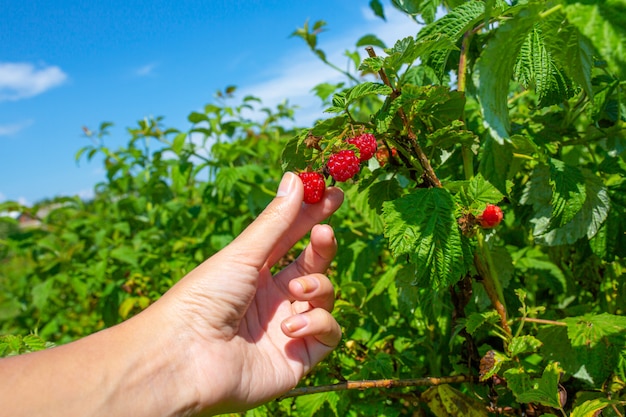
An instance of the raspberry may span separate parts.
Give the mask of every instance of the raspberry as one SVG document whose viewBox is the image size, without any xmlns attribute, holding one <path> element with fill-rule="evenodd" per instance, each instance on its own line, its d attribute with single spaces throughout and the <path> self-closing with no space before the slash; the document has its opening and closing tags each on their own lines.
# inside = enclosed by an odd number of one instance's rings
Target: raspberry
<svg viewBox="0 0 626 417">
<path fill-rule="evenodd" d="M 484 210 L 482 214 L 477 217 L 480 223 L 483 228 L 493 228 L 499 225 L 499 224 L 503 218 L 503 213 L 501 208 L 497 206 L 492 204 L 488 204 Z"/>
<path fill-rule="evenodd" d="M 302 172 L 298 175 L 302 181 L 304 188 L 304 196 L 303 201 L 308 204 L 313 204 L 319 202 L 322 198 L 324 194 L 325 190 L 325 182 L 324 178 L 322 174 L 318 172 Z"/>
<path fill-rule="evenodd" d="M 347 139 L 347 142 L 356 146 L 359 150 L 359 162 L 364 162 L 368 160 L 373 157 L 377 149 L 377 145 L 375 135 L 368 133 L 363 133 L 361 135 Z"/>
<path fill-rule="evenodd" d="M 342 182 L 346 181 L 356 175 L 360 169 L 359 160 L 353 150 L 342 150 L 332 155 L 331 155 L 327 163 L 327 169 L 331 176 L 337 181 Z"/>
</svg>

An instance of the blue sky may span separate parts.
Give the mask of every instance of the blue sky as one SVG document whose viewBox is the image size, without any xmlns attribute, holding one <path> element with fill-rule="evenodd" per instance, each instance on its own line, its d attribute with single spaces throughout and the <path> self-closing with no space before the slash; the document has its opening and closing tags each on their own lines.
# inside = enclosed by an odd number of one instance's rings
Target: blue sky
<svg viewBox="0 0 626 417">
<path fill-rule="evenodd" d="M 334 63 L 345 66 L 344 50 L 354 50 L 355 41 L 370 32 L 391 45 L 398 39 L 417 33 L 418 26 L 406 16 L 394 11 L 389 1 L 384 1 L 387 23 L 373 15 L 366 0 L 328 0 L 306 1 L 251 0 L 161 1 L 111 0 L 106 2 L 88 1 L 0 0 L 0 200 L 16 200 L 26 204 L 60 195 L 78 195 L 89 197 L 95 184 L 104 177 L 100 163 L 75 162 L 74 154 L 89 141 L 82 134 L 82 125 L 94 129 L 103 121 L 114 122 L 109 141 L 112 147 L 126 143 L 128 136 L 124 131 L 146 116 L 165 116 L 164 124 L 184 130 L 188 128 L 187 115 L 212 101 L 216 91 L 230 85 L 236 85 L 238 98 L 250 94 L 261 98 L 267 107 L 286 100 L 301 107 L 296 116 L 298 124 L 305 125 L 321 115 L 320 103 L 310 91 L 318 83 L 332 80 L 337 74 L 319 62 L 299 38 L 289 36 L 306 21 L 326 20 L 328 30 L 319 37 L 319 45 Z"/>
</svg>

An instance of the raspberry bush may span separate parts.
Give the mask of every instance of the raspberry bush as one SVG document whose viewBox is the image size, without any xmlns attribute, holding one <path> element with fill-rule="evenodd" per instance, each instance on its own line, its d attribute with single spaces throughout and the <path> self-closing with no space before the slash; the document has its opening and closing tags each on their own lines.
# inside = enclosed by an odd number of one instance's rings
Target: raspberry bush
<svg viewBox="0 0 626 417">
<path fill-rule="evenodd" d="M 161 118 L 139 121 L 125 147 L 110 149 L 106 140 L 108 124 L 89 132 L 92 143 L 76 157 L 102 163 L 107 174 L 90 202 L 67 196 L 27 207 L 7 201 L 0 210 L 22 211 L 41 223 L 29 230 L 0 215 L 0 341 L 0 355 L 18 354 L 71 340 L 127 318 L 156 300 L 177 278 L 232 240 L 269 202 L 284 170 L 302 173 L 311 205 L 326 184 L 344 188 L 345 204 L 331 219 L 340 249 L 328 273 L 338 292 L 334 315 L 343 326 L 344 342 L 298 388 L 279 400 L 250 411 L 247 415 L 340 416 L 378 415 L 459 416 L 518 415 L 626 416 L 626 234 L 626 143 L 624 89 L 626 74 L 626 8 L 623 1 L 530 0 L 526 1 L 374 1 L 362 2 L 383 20 L 392 6 L 416 21 L 416 34 L 389 45 L 367 33 L 346 54 L 350 64 L 330 62 L 318 41 L 326 25 L 323 21 L 308 23 L 294 33 L 325 63 L 340 71 L 345 79 L 314 88 L 326 109 L 325 118 L 303 128 L 286 128 L 294 110 L 286 106 L 263 110 L 268 118 L 257 123 L 242 115 L 259 101 L 249 96 L 237 105 L 233 86 L 219 93 L 215 101 L 188 116 L 192 127 L 184 132 L 164 125 Z M 297 255 L 298 248 L 277 266 Z"/>
</svg>

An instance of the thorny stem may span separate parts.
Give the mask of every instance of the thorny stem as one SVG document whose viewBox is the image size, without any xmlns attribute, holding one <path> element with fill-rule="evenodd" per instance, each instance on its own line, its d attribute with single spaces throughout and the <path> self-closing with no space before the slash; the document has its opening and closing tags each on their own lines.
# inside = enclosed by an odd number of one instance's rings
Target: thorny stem
<svg viewBox="0 0 626 417">
<path fill-rule="evenodd" d="M 501 284 L 498 278 L 497 271 L 493 262 L 489 249 L 486 244 L 482 231 L 477 231 L 478 250 L 475 254 L 474 261 L 476 267 L 482 278 L 482 283 L 493 305 L 500 317 L 501 325 L 506 334 L 511 338 L 512 334 L 509 324 L 508 326 L 506 307 L 504 303 L 504 298 Z"/>
<path fill-rule="evenodd" d="M 465 33 L 462 41 L 457 79 L 457 91 L 464 93 L 466 88 L 467 60 L 467 55 L 470 41 L 474 31 L 469 30 Z M 463 144 L 461 148 L 464 172 L 465 178 L 469 180 L 474 176 L 473 167 L 473 154 L 470 147 L 464 144 Z"/>
<path fill-rule="evenodd" d="M 428 181 L 430 186 L 441 188 L 442 185 L 430 163 L 426 155 L 420 147 L 416 136 L 407 117 L 402 108 L 399 108 L 398 113 L 407 131 L 407 135 L 411 141 L 414 151 Z M 390 87 L 392 90 L 391 98 L 394 99 L 402 93 L 392 85 L 383 68 L 379 69 L 379 75 L 384 84 Z M 369 56 L 373 58 L 376 57 L 376 53 L 372 47 L 365 47 L 366 50 Z"/>
<path fill-rule="evenodd" d="M 306 395 L 328 392 L 348 390 L 361 390 L 375 388 L 391 388 L 415 386 L 432 386 L 468 382 L 473 380 L 472 376 L 460 375 L 459 376 L 437 377 L 432 377 L 413 379 L 389 379 L 373 380 L 347 381 L 330 385 L 315 386 L 295 388 L 285 394 L 277 399 L 279 401 L 289 398 Z"/>
</svg>

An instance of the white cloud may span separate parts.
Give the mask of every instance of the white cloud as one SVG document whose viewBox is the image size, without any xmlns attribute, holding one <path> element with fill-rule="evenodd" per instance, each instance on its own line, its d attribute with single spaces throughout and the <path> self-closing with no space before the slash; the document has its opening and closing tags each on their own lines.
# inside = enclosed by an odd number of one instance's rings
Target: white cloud
<svg viewBox="0 0 626 417">
<path fill-rule="evenodd" d="M 0 136 L 11 136 L 16 134 L 22 130 L 33 124 L 34 120 L 24 120 L 26 121 L 12 123 L 8 124 L 0 124 Z"/>
<path fill-rule="evenodd" d="M 153 75 L 154 75 L 154 71 L 158 65 L 157 63 L 150 63 L 138 68 L 134 71 L 135 76 L 142 77 Z"/>
<path fill-rule="evenodd" d="M 238 91 L 242 96 L 252 95 L 261 99 L 265 107 L 273 108 L 287 99 L 291 105 L 297 105 L 296 118 L 298 125 L 310 125 L 317 119 L 325 116 L 322 110 L 321 101 L 312 93 L 312 89 L 317 85 L 324 82 L 332 83 L 347 80 L 344 76 L 319 60 L 302 42 L 301 47 L 301 52 L 277 59 L 274 67 L 269 69 L 266 80 L 249 86 L 245 86 Z M 398 40 L 408 36 L 415 36 L 420 28 L 415 21 L 406 15 L 393 9 L 386 9 L 386 22 L 375 16 L 369 8 L 362 8 L 363 19 L 368 23 L 365 31 L 362 23 L 356 24 L 354 30 L 347 34 L 343 34 L 339 37 L 331 38 L 332 30 L 319 36 L 319 48 L 325 51 L 328 60 L 341 68 L 345 67 L 349 60 L 345 55 L 345 51 L 351 49 L 358 39 L 366 34 L 373 34 L 383 41 L 389 48 Z M 359 52 L 363 59 L 366 55 L 362 47 Z"/>
<path fill-rule="evenodd" d="M 37 67 L 30 63 L 14 63 L 6 62 L 0 64 L 0 101 L 13 101 L 35 96 L 64 83 L 67 79 L 67 75 L 57 66 L 41 66 Z"/>
</svg>

